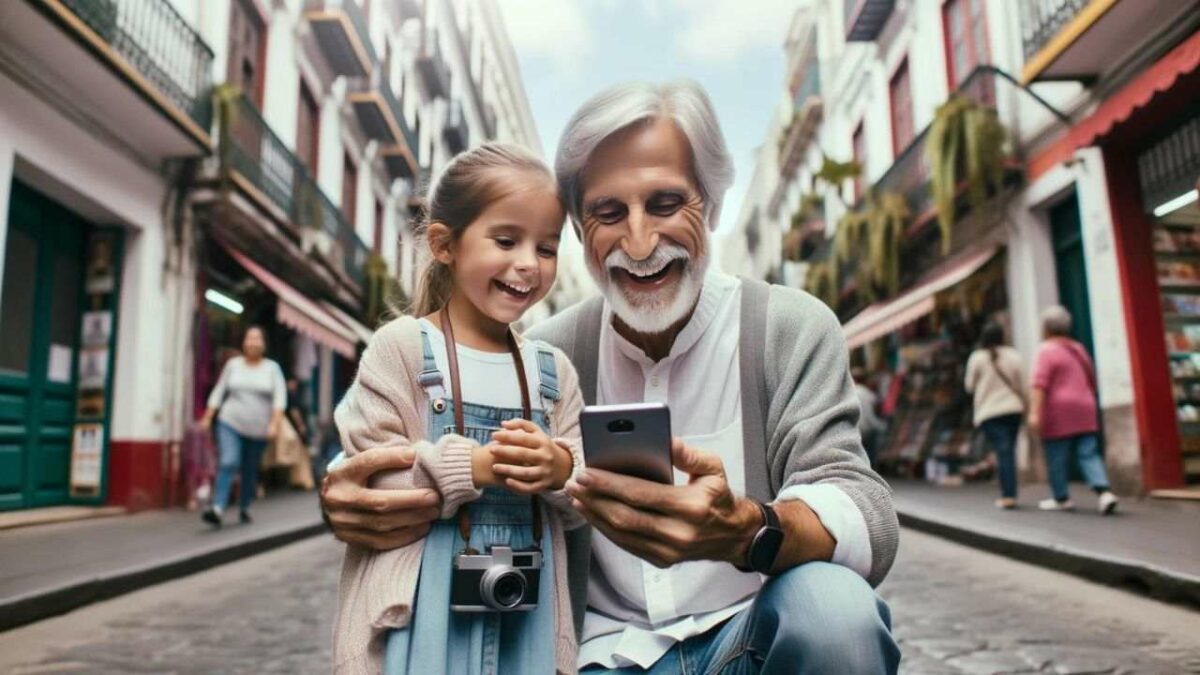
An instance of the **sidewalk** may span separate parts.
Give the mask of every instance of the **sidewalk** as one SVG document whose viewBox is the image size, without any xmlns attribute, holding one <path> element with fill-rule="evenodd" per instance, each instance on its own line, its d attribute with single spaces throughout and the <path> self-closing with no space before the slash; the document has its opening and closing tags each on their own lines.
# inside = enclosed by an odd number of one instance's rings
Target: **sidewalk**
<svg viewBox="0 0 1200 675">
<path fill-rule="evenodd" d="M 22 625 L 120 594 L 246 557 L 319 533 L 326 529 L 321 521 L 315 492 L 282 492 L 255 503 L 252 513 L 255 522 L 248 526 L 236 525 L 236 513 L 227 514 L 227 525 L 218 531 L 201 522 L 198 513 L 179 510 L 150 511 L 131 515 L 20 528 L 0 532 L 0 631 Z"/>
<path fill-rule="evenodd" d="M 1095 511 L 1095 496 L 1083 486 L 1072 485 L 1072 497 L 1078 507 L 1074 513 L 1037 511 L 1036 502 L 1050 495 L 1046 486 L 1022 486 L 1019 510 L 1002 511 L 992 506 L 998 492 L 994 484 L 970 484 L 960 487 L 942 487 L 924 482 L 898 479 L 891 482 L 902 525 L 948 538 L 968 545 L 1173 602 L 1200 606 L 1200 508 L 1190 503 L 1144 499 L 1123 499 L 1116 515 L 1105 517 Z"/>
</svg>

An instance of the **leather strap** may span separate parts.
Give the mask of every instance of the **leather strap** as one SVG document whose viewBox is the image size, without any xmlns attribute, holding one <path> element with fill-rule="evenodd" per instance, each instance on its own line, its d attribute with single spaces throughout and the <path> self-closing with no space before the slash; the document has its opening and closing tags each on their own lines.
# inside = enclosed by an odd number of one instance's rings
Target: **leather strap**
<svg viewBox="0 0 1200 675">
<path fill-rule="evenodd" d="M 456 431 L 460 435 L 465 436 L 465 426 L 456 343 L 448 310 L 445 306 L 440 313 L 440 321 L 447 352 L 447 359 L 450 372 L 451 388 Z M 506 334 L 507 341 L 517 372 L 521 396 L 523 419 L 532 420 L 531 400 L 522 356 L 511 329 Z M 533 539 L 536 547 L 540 548 L 542 540 L 542 515 L 535 496 L 531 496 Z M 459 509 L 457 520 L 460 533 L 468 552 L 474 552 L 469 548 L 470 534 L 469 504 Z"/>
</svg>

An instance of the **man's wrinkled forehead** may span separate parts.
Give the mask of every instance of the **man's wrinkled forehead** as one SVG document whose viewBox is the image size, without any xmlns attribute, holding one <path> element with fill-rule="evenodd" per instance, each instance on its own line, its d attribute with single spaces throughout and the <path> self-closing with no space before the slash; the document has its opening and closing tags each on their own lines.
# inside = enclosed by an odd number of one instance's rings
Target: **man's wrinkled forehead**
<svg viewBox="0 0 1200 675">
<path fill-rule="evenodd" d="M 698 183 L 695 176 L 693 152 L 688 138 L 673 120 L 662 117 L 655 117 L 632 124 L 611 135 L 599 144 L 590 156 L 581 173 L 582 197 L 584 204 L 598 196 L 598 192 L 624 181 L 646 175 L 673 176 L 686 182 L 688 187 L 696 190 Z"/>
</svg>

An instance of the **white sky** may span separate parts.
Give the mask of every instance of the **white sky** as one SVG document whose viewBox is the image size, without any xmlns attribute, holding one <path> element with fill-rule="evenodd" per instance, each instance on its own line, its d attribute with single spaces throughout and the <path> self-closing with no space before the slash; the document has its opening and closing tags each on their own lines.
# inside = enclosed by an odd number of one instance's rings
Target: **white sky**
<svg viewBox="0 0 1200 675">
<path fill-rule="evenodd" d="M 763 142 L 769 120 L 782 95 L 784 63 L 783 43 L 792 15 L 799 3 L 795 0 L 498 0 L 521 65 L 522 75 L 548 161 L 552 162 L 558 139 L 568 118 L 584 100 L 608 85 L 629 80 L 663 81 L 680 77 L 692 77 L 706 88 L 715 106 L 736 166 L 737 176 L 724 204 L 719 232 L 728 232 L 733 226 L 753 170 L 755 148 Z"/>
</svg>

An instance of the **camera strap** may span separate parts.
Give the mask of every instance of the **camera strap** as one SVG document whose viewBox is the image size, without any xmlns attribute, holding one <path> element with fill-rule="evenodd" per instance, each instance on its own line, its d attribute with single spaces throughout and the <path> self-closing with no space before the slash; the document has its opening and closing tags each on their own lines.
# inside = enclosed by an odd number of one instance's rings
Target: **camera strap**
<svg viewBox="0 0 1200 675">
<path fill-rule="evenodd" d="M 440 313 L 440 321 L 445 343 L 450 374 L 451 390 L 456 431 L 460 435 L 465 436 L 465 424 L 456 343 L 447 306 Z M 515 337 L 510 328 L 506 334 L 508 346 L 512 355 L 520 389 L 523 419 L 532 420 L 531 399 L 523 359 Z M 470 547 L 470 505 L 466 504 L 458 510 L 457 520 L 460 533 L 468 553 L 475 553 Z M 540 549 L 542 540 L 542 519 L 536 496 L 531 496 L 533 537 L 534 545 Z"/>
</svg>

